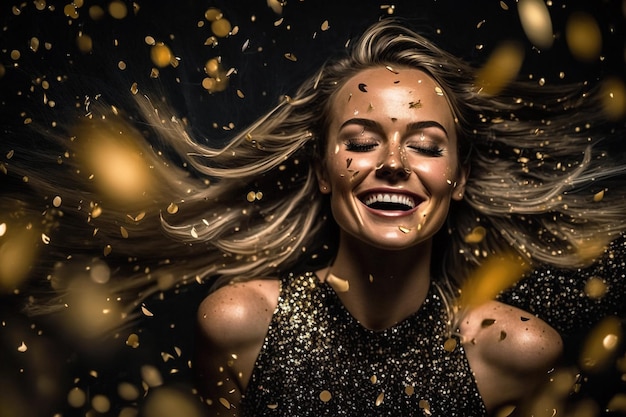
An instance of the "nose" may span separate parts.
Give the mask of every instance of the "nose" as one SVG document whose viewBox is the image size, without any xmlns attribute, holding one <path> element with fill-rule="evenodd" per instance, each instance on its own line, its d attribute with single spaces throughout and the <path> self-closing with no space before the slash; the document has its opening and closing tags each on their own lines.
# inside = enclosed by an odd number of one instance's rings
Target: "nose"
<svg viewBox="0 0 626 417">
<path fill-rule="evenodd" d="M 394 182 L 405 180 L 410 176 L 411 170 L 405 166 L 402 156 L 399 151 L 393 152 L 392 150 L 388 155 L 376 168 L 376 176 L 379 178 Z"/>
</svg>

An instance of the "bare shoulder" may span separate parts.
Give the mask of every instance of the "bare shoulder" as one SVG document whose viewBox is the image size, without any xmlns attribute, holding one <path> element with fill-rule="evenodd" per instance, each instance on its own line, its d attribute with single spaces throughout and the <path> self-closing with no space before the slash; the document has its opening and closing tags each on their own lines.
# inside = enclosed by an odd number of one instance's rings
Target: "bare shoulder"
<svg viewBox="0 0 626 417">
<path fill-rule="evenodd" d="M 264 338 L 268 326 L 276 306 L 280 289 L 279 281 L 274 279 L 260 279 L 246 282 L 230 284 L 220 288 L 206 297 L 199 306 L 197 316 L 199 331 L 201 335 L 210 340 L 214 346 L 232 347 L 241 343 L 245 343 Z"/>
<path fill-rule="evenodd" d="M 523 310 L 492 300 L 472 310 L 464 317 L 460 326 L 460 331 L 467 357 L 476 379 L 479 390 L 488 409 L 493 410 L 506 404 L 514 404 L 530 394 L 531 390 L 543 381 L 562 353 L 562 340 L 558 332 L 542 320 Z"/>
<path fill-rule="evenodd" d="M 523 372 L 533 369 L 529 365 L 534 365 L 538 368 L 547 368 L 560 356 L 562 349 L 562 341 L 558 332 L 542 320 L 524 310 L 495 301 L 491 301 L 471 311 L 464 317 L 460 328 L 466 349 L 476 349 L 496 363 L 500 361 L 513 371 Z"/>
</svg>

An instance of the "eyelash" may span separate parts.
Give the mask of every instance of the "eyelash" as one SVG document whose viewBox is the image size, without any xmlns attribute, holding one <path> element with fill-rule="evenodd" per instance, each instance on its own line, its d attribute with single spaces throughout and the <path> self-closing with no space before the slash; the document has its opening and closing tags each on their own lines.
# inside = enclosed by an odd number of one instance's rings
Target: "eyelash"
<svg viewBox="0 0 626 417">
<path fill-rule="evenodd" d="M 378 144 L 369 142 L 347 141 L 345 144 L 347 150 L 353 152 L 367 152 L 372 150 L 378 146 Z M 443 155 L 443 149 L 439 147 L 435 146 L 416 146 L 412 145 L 414 146 L 409 146 L 409 149 L 427 156 L 435 157 L 439 157 Z"/>
<path fill-rule="evenodd" d="M 436 146 L 424 147 L 413 146 L 409 146 L 409 148 L 419 153 L 434 157 L 439 157 L 443 155 L 443 149 Z"/>
</svg>

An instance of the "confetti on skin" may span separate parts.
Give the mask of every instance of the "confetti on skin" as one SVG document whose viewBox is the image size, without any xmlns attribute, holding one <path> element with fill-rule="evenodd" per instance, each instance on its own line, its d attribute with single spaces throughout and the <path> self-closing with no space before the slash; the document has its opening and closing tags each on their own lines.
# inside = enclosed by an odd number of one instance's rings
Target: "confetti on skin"
<svg viewBox="0 0 626 417">
<path fill-rule="evenodd" d="M 410 102 L 409 104 L 409 108 L 411 109 L 418 108 L 416 109 L 422 108 L 422 105 L 420 100 L 416 101 L 418 102 Z"/>
<path fill-rule="evenodd" d="M 326 277 L 326 282 L 337 292 L 345 292 L 349 291 L 349 281 L 340 278 L 331 273 L 329 273 L 327 279 Z"/>
<path fill-rule="evenodd" d="M 481 323 L 481 327 L 484 328 L 491 326 L 494 324 L 495 324 L 496 320 L 494 319 L 484 319 Z"/>
<path fill-rule="evenodd" d="M 413 230 L 409 228 L 404 226 L 398 226 L 398 228 L 402 233 L 407 234 L 411 232 L 409 231 Z"/>
<path fill-rule="evenodd" d="M 363 92 L 367 92 L 367 85 L 363 83 L 359 83 L 358 85 L 358 89 Z"/>
<path fill-rule="evenodd" d="M 347 158 L 346 161 L 346 165 L 347 165 L 346 167 L 347 169 L 350 168 L 351 164 L 353 160 L 352 158 Z"/>
<path fill-rule="evenodd" d="M 435 88 L 435 93 L 439 96 L 443 96 L 444 94 L 443 89 L 442 91 L 441 87 L 437 86 Z"/>
</svg>

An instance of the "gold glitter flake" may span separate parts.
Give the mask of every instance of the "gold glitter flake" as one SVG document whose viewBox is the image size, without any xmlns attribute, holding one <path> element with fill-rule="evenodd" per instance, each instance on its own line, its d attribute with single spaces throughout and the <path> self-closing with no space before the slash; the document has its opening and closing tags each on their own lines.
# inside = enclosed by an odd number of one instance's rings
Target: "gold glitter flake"
<svg viewBox="0 0 626 417">
<path fill-rule="evenodd" d="M 137 334 L 133 333 L 129 335 L 125 343 L 126 343 L 126 345 L 132 348 L 138 348 L 139 346 L 139 337 Z"/>
<path fill-rule="evenodd" d="M 322 31 L 327 31 L 330 27 L 328 20 L 326 20 L 322 23 L 321 28 Z"/>
<path fill-rule="evenodd" d="M 602 49 L 602 37 L 600 29 L 596 21 L 591 15 L 581 12 L 575 12 L 568 19 L 566 27 L 566 40 L 571 53 L 579 60 L 584 61 L 593 61 L 599 57 Z"/>
<path fill-rule="evenodd" d="M 143 304 L 142 303 L 141 309 L 143 314 L 147 317 L 152 317 L 155 315 Z"/>
<path fill-rule="evenodd" d="M 584 289 L 585 293 L 589 298 L 594 299 L 600 299 L 606 294 L 607 290 L 607 286 L 603 279 L 596 277 L 592 277 L 585 283 L 585 287 Z"/>
<path fill-rule="evenodd" d="M 167 212 L 172 215 L 177 213 L 179 210 L 179 209 L 178 205 L 174 203 L 170 203 L 168 207 L 167 208 Z"/>
<path fill-rule="evenodd" d="M 415 102 L 409 102 L 409 108 L 412 109 L 418 108 L 416 109 L 422 108 L 421 100 L 419 100 Z"/>
<path fill-rule="evenodd" d="M 381 392 L 377 397 L 375 401 L 375 406 L 379 406 L 383 403 L 384 399 L 384 392 Z"/>
<path fill-rule="evenodd" d="M 332 394 L 331 392 L 327 390 L 324 390 L 320 392 L 319 397 L 321 401 L 325 403 L 329 402 L 332 398 Z"/>
<path fill-rule="evenodd" d="M 500 91 L 511 81 L 516 77 L 521 67 L 524 56 L 524 50 L 519 44 L 512 42 L 504 42 L 497 47 L 492 53 L 486 63 L 477 73 L 476 77 L 478 86 L 484 93 L 492 95 L 496 94 Z"/>
<path fill-rule="evenodd" d="M 411 229 L 407 227 L 401 225 L 397 227 L 402 233 L 406 234 L 410 233 Z"/>
<path fill-rule="evenodd" d="M 150 56 L 152 61 L 157 67 L 162 68 L 166 67 L 171 63 L 173 56 L 171 51 L 169 47 L 163 43 L 158 43 L 152 47 L 150 51 Z"/>
<path fill-rule="evenodd" d="M 232 26 L 229 20 L 224 18 L 216 20 L 211 23 L 211 29 L 215 36 L 222 38 L 228 36 L 231 32 Z"/>
<path fill-rule="evenodd" d="M 415 387 L 413 386 L 406 386 L 404 390 L 405 394 L 410 397 L 410 396 L 414 395 L 415 391 Z"/>
<path fill-rule="evenodd" d="M 204 16 L 207 21 L 212 22 L 223 18 L 223 14 L 221 10 L 217 8 L 212 7 L 208 9 L 207 9 Z"/>
<path fill-rule="evenodd" d="M 477 226 L 468 234 L 464 237 L 464 242 L 467 243 L 474 244 L 482 242 L 487 232 L 485 228 L 481 226 Z"/>
<path fill-rule="evenodd" d="M 442 91 L 441 87 L 437 86 L 435 88 L 435 93 L 439 96 L 443 96 L 444 94 L 443 89 Z"/>
<path fill-rule="evenodd" d="M 128 8 L 124 2 L 118 0 L 114 0 L 109 4 L 108 9 L 109 14 L 115 19 L 119 20 L 123 19 L 127 16 L 128 12 Z"/>
<path fill-rule="evenodd" d="M 224 397 L 220 397 L 219 400 L 220 404 L 228 410 L 230 410 L 231 406 L 230 402 L 225 398 Z"/>
<path fill-rule="evenodd" d="M 593 201 L 596 202 L 600 202 L 604 198 L 605 190 L 601 190 L 601 191 L 595 194 L 593 198 Z"/>
<path fill-rule="evenodd" d="M 426 415 L 430 416 L 431 414 L 430 407 L 430 403 L 426 400 L 420 400 L 419 403 L 419 408 L 423 410 Z"/>
<path fill-rule="evenodd" d="M 552 24 L 549 12 L 544 0 L 519 0 L 517 8 L 522 26 L 527 37 L 537 48 L 548 48 L 552 46 L 553 40 Z"/>
<path fill-rule="evenodd" d="M 285 52 L 284 57 L 290 61 L 295 62 L 297 61 L 297 57 L 294 54 L 290 53 L 286 53 Z"/>
<path fill-rule="evenodd" d="M 481 327 L 484 328 L 492 326 L 497 321 L 494 319 L 484 319 L 481 323 Z"/>
<path fill-rule="evenodd" d="M 453 352 L 455 349 L 457 345 L 457 341 L 455 338 L 449 337 L 444 343 L 444 350 L 446 350 L 448 352 Z"/>
<path fill-rule="evenodd" d="M 349 281 L 340 278 L 331 273 L 329 273 L 327 279 L 326 277 L 326 282 L 337 292 L 345 292 L 349 291 Z"/>
</svg>

